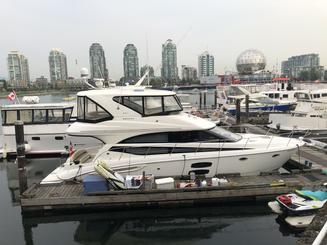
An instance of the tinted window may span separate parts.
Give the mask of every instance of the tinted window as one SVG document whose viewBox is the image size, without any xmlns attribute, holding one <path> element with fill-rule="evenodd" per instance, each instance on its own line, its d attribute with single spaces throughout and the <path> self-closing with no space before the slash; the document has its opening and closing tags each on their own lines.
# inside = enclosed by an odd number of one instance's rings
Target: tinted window
<svg viewBox="0 0 327 245">
<path fill-rule="evenodd" d="M 71 108 L 67 109 L 67 107 L 64 111 L 64 122 L 69 122 L 70 120 L 70 119 L 72 112 L 73 109 Z"/>
<path fill-rule="evenodd" d="M 123 102 L 121 103 L 122 98 L 118 98 L 118 102 L 117 100 L 116 102 L 120 103 L 133 110 L 139 113 L 143 114 L 143 101 L 142 97 L 138 96 L 139 97 L 123 97 Z"/>
<path fill-rule="evenodd" d="M 17 111 L 6 111 L 6 124 L 14 124 L 15 122 L 16 120 L 17 122 Z"/>
<path fill-rule="evenodd" d="M 322 97 L 327 97 L 327 93 L 322 93 Z"/>
<path fill-rule="evenodd" d="M 32 123 L 32 110 L 21 110 L 20 113 L 20 120 L 21 120 L 25 123 Z"/>
<path fill-rule="evenodd" d="M 39 109 L 35 109 L 34 112 L 33 122 L 36 123 L 46 123 L 46 110 L 42 109 L 43 110 Z"/>
<path fill-rule="evenodd" d="M 161 113 L 163 112 L 162 99 L 162 97 L 144 97 L 144 114 L 147 115 L 151 115 Z"/>
<path fill-rule="evenodd" d="M 48 122 L 51 123 L 58 123 L 63 122 L 63 110 L 59 109 L 49 109 L 48 112 Z"/>
<path fill-rule="evenodd" d="M 158 133 L 148 134 L 144 134 L 139 136 L 135 136 L 124 140 L 119 143 L 176 143 L 199 142 L 231 142 L 238 141 L 242 137 L 238 135 L 230 132 L 226 130 L 222 129 L 216 127 L 216 128 L 210 130 L 204 131 L 190 131 L 170 132 Z"/>
<path fill-rule="evenodd" d="M 178 101 L 177 101 L 175 96 L 165 96 L 164 99 L 164 110 L 165 112 L 172 111 L 177 111 L 181 109 L 179 104 Z"/>
<path fill-rule="evenodd" d="M 94 101 L 86 97 L 78 97 L 78 101 L 77 116 L 78 121 L 94 122 L 98 122 L 107 120 L 111 120 L 113 118 L 111 114 L 109 113 Z"/>
<path fill-rule="evenodd" d="M 288 98 L 288 94 L 283 94 L 283 98 Z"/>
<path fill-rule="evenodd" d="M 78 97 L 77 100 L 77 119 L 82 120 L 84 120 L 84 97 Z"/>
</svg>

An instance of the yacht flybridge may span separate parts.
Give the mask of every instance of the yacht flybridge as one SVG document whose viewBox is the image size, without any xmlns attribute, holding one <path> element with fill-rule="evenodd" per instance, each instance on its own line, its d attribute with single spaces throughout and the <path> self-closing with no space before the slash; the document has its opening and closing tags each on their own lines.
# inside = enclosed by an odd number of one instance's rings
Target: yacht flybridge
<svg viewBox="0 0 327 245">
<path fill-rule="evenodd" d="M 128 86 L 108 89 L 85 91 L 77 93 L 77 121 L 68 128 L 66 132 L 69 136 L 82 137 L 91 136 L 103 142 L 104 146 L 97 150 L 78 150 L 61 166 L 56 169 L 41 182 L 42 184 L 51 183 L 57 183 L 78 178 L 85 174 L 93 173 L 95 164 L 100 161 L 112 169 L 123 175 L 132 174 L 140 174 L 144 171 L 155 176 L 186 176 L 192 172 L 209 176 L 220 174 L 239 173 L 243 175 L 257 175 L 261 172 L 277 169 L 284 164 L 302 143 L 300 140 L 273 136 L 245 134 L 235 134 L 218 127 L 212 122 L 184 113 L 181 105 L 175 93 L 170 91 L 152 89 L 143 87 Z"/>
</svg>

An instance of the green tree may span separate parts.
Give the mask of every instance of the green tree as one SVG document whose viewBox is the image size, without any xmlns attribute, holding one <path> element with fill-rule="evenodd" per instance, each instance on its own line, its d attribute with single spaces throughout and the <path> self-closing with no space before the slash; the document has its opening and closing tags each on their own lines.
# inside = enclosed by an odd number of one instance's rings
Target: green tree
<svg viewBox="0 0 327 245">
<path fill-rule="evenodd" d="M 309 71 L 301 71 L 298 77 L 299 80 L 304 81 L 308 81 L 310 77 Z"/>
<path fill-rule="evenodd" d="M 321 74 L 320 74 L 319 70 L 318 70 L 314 68 L 313 67 L 310 71 L 309 76 L 310 76 L 310 80 L 313 81 L 317 80 L 321 78 Z"/>
</svg>

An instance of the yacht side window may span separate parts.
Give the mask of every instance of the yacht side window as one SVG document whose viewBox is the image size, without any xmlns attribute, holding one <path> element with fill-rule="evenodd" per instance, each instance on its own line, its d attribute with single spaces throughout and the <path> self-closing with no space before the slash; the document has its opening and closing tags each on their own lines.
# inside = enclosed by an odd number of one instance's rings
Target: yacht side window
<svg viewBox="0 0 327 245">
<path fill-rule="evenodd" d="M 73 108 L 66 108 L 64 111 L 64 122 L 69 122 L 70 120 Z"/>
<path fill-rule="evenodd" d="M 32 110 L 20 110 L 20 120 L 21 120 L 25 123 L 32 123 Z"/>
<path fill-rule="evenodd" d="M 163 112 L 162 101 L 162 97 L 158 96 L 160 97 L 144 97 L 144 113 L 145 115 L 149 115 L 158 114 Z"/>
<path fill-rule="evenodd" d="M 17 111 L 15 110 L 11 111 L 6 111 L 6 124 L 14 124 L 15 122 L 15 120 L 16 122 L 18 118 L 17 117 Z"/>
<path fill-rule="evenodd" d="M 323 97 L 327 97 L 327 93 L 322 93 L 321 96 Z"/>
<path fill-rule="evenodd" d="M 140 96 L 131 97 L 115 97 L 114 100 L 119 103 L 124 105 L 129 108 L 139 113 L 143 114 L 143 98 Z M 121 99 L 122 98 L 124 99 Z"/>
<path fill-rule="evenodd" d="M 35 123 L 46 123 L 46 110 L 44 109 L 36 109 L 34 110 L 33 121 Z"/>
<path fill-rule="evenodd" d="M 51 123 L 62 123 L 63 121 L 63 110 L 59 109 L 49 109 L 48 112 L 48 122 Z"/>
<path fill-rule="evenodd" d="M 77 119 L 79 121 L 83 121 L 88 122 L 95 123 L 108 120 L 112 120 L 113 116 L 103 108 L 95 102 L 89 98 L 79 96 L 78 98 Z"/>
<path fill-rule="evenodd" d="M 177 100 L 175 96 L 165 96 L 164 99 L 164 110 L 165 112 L 172 111 L 180 111 L 181 109 L 181 107 Z"/>
</svg>

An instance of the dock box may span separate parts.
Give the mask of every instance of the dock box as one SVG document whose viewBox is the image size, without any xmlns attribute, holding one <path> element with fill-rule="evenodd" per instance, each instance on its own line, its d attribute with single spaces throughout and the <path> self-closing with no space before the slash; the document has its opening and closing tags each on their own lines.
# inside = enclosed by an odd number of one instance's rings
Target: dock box
<svg viewBox="0 0 327 245">
<path fill-rule="evenodd" d="M 96 192 L 108 191 L 108 183 L 106 179 L 99 175 L 87 175 L 83 177 L 83 182 L 84 194 L 88 194 Z"/>
<path fill-rule="evenodd" d="M 156 179 L 155 181 L 157 188 L 158 189 L 174 189 L 175 185 L 174 187 L 174 179 L 171 177 L 166 178 Z"/>
</svg>

